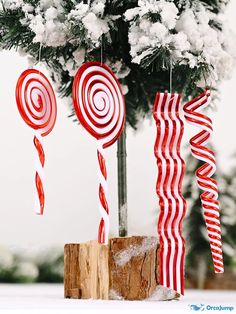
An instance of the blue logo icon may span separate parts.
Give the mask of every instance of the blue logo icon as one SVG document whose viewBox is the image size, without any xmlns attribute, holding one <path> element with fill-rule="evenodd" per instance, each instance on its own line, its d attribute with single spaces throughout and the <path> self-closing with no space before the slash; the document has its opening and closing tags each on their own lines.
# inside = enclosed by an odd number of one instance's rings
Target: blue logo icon
<svg viewBox="0 0 236 314">
<path fill-rule="evenodd" d="M 204 311 L 205 309 L 205 308 L 204 304 L 198 304 L 200 305 L 196 304 L 192 304 L 188 306 L 190 307 L 190 309 L 194 311 Z"/>
</svg>

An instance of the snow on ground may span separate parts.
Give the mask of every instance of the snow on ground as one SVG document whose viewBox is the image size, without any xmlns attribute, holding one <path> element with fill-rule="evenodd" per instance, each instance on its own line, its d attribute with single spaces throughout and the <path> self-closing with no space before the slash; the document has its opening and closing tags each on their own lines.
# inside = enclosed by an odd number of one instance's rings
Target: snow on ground
<svg viewBox="0 0 236 314">
<path fill-rule="evenodd" d="M 79 313 L 116 313 L 120 312 L 139 313 L 159 313 L 163 314 L 170 313 L 194 313 L 193 306 L 191 310 L 191 305 L 204 308 L 204 312 L 215 313 L 236 313 L 236 291 L 213 291 L 187 290 L 185 297 L 178 301 L 113 301 L 91 300 L 75 300 L 63 298 L 63 285 L 45 284 L 24 285 L 16 284 L 0 284 L 0 313 L 15 313 L 19 314 L 24 313 Z"/>
</svg>

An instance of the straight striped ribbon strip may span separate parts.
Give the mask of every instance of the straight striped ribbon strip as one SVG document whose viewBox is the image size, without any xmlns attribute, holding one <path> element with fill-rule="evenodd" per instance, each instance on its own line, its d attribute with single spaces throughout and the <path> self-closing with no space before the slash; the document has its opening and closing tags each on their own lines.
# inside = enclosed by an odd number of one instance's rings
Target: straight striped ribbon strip
<svg viewBox="0 0 236 314">
<path fill-rule="evenodd" d="M 154 105 L 153 114 L 156 123 L 157 131 L 157 136 L 154 149 L 156 160 L 157 158 L 158 175 L 156 189 L 159 199 L 160 211 L 158 223 L 158 231 L 160 243 L 159 257 L 160 269 L 160 284 L 166 287 L 174 290 L 183 295 L 184 293 L 184 268 L 185 242 L 182 235 L 182 223 L 186 210 L 186 202 L 183 197 L 181 191 L 184 172 L 184 162 L 180 155 L 180 148 L 184 127 L 179 115 L 179 108 L 181 95 L 168 93 L 157 93 Z"/>
</svg>

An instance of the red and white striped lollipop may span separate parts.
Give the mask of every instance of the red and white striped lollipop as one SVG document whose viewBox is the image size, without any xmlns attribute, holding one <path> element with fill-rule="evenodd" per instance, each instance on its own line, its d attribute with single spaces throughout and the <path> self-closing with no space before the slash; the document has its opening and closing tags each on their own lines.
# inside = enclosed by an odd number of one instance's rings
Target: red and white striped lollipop
<svg viewBox="0 0 236 314">
<path fill-rule="evenodd" d="M 34 143 L 36 150 L 35 158 L 36 168 L 35 185 L 36 183 L 37 194 L 35 208 L 36 214 L 43 214 L 44 208 L 44 201 L 45 199 L 43 185 L 45 156 L 42 144 L 42 137 L 50 133 L 54 126 L 56 121 L 57 112 L 56 99 L 52 86 L 44 74 L 34 69 L 28 69 L 21 74 L 16 85 L 16 100 L 19 111 L 23 119 L 29 126 L 35 130 Z"/>
<path fill-rule="evenodd" d="M 75 77 L 73 85 L 73 99 L 75 111 L 80 122 L 83 126 L 91 135 L 97 139 L 98 143 L 97 151 L 98 155 L 100 178 L 99 192 L 100 208 L 102 218 L 100 223 L 98 239 L 99 243 L 108 243 L 109 225 L 109 211 L 106 194 L 107 190 L 107 176 L 104 155 L 104 148 L 108 147 L 116 141 L 122 132 L 125 120 L 125 103 L 121 88 L 119 83 L 113 72 L 104 64 L 97 62 L 88 62 L 80 67 Z"/>
</svg>

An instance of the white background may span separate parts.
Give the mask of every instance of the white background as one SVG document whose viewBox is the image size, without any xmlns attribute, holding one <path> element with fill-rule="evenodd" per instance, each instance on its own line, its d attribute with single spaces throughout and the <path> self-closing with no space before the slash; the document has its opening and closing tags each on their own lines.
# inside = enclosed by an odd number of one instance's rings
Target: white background
<svg viewBox="0 0 236 314">
<path fill-rule="evenodd" d="M 11 52 L 0 52 L 0 139 L 1 143 L 0 164 L 0 244 L 32 248 L 34 247 L 71 242 L 78 242 L 96 238 L 99 220 L 97 190 L 97 173 L 96 144 L 94 139 L 68 117 L 69 111 L 58 98 L 58 119 L 53 132 L 44 139 L 44 146 L 46 157 L 45 171 L 46 175 L 46 203 L 44 216 L 36 216 L 33 211 L 34 199 L 34 183 L 33 136 L 32 131 L 24 122 L 19 115 L 15 101 L 15 85 L 20 73 L 28 67 L 26 60 L 11 50 Z M 128 194 L 129 234 L 156 234 L 157 209 L 155 187 L 157 171 L 153 154 L 153 147 L 156 133 L 154 123 L 150 121 L 144 121 L 142 129 L 135 133 L 129 128 L 127 138 L 128 160 Z M 231 162 L 231 154 L 236 151 L 235 135 L 236 131 L 236 102 L 235 98 L 236 72 L 234 72 L 231 80 L 223 83 L 221 87 L 221 101 L 217 112 L 212 113 L 215 131 L 214 136 L 214 143 L 218 150 L 218 161 L 221 168 L 228 170 Z M 107 161 L 109 184 L 109 196 L 111 227 L 111 235 L 117 235 L 118 227 L 117 198 L 116 144 L 107 150 Z M 236 9 L 236 2 L 232 0 L 227 12 L 232 28 L 236 27 L 235 15 Z M 191 134 L 187 126 L 184 143 L 189 138 Z"/>
</svg>

